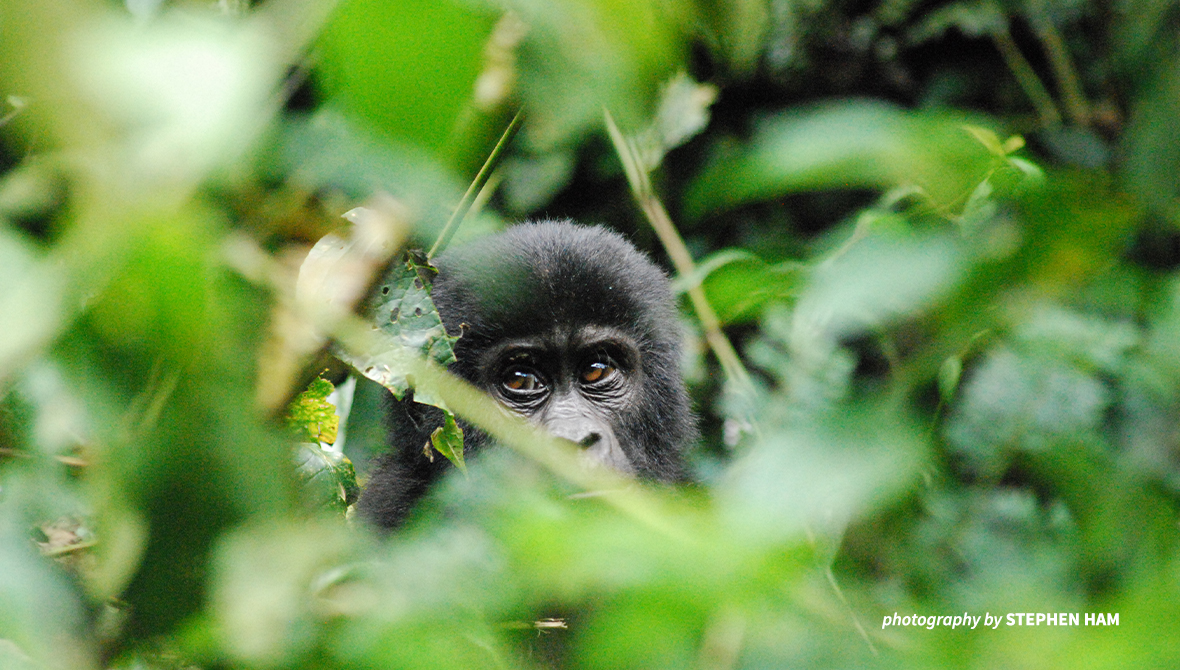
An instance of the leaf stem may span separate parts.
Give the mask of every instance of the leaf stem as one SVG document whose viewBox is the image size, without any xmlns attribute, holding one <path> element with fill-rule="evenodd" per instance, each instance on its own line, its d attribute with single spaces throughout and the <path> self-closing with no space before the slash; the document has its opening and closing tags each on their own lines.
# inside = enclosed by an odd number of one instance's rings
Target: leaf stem
<svg viewBox="0 0 1180 670">
<path fill-rule="evenodd" d="M 1019 50 L 1006 26 L 995 31 L 991 35 L 1001 55 L 1018 82 L 1037 110 L 1042 126 L 1056 126 L 1061 124 L 1061 115 L 1052 97 L 1028 61 Z"/>
<path fill-rule="evenodd" d="M 654 192 L 647 172 L 641 163 L 634 145 L 622 134 L 609 111 L 604 109 L 604 118 L 609 134 L 622 163 L 634 197 L 655 231 L 680 276 L 688 278 L 694 277 L 696 272 L 695 264 L 684 242 L 659 198 Z M 721 329 L 720 321 L 707 299 L 699 282 L 692 282 L 687 290 L 691 302 L 704 331 L 706 339 L 722 367 L 728 379 L 743 393 L 753 392 L 749 374 L 742 363 L 731 343 Z"/>
<path fill-rule="evenodd" d="M 498 164 L 503 152 L 515 136 L 519 128 L 523 114 L 522 108 L 516 114 L 489 155 L 476 177 L 471 183 L 436 241 L 427 254 L 427 258 L 431 259 L 445 248 L 474 202 L 477 195 L 487 181 L 492 171 Z"/>
<path fill-rule="evenodd" d="M 1040 21 L 1034 21 L 1034 25 L 1038 28 L 1037 32 L 1059 85 L 1066 110 L 1072 122 L 1080 126 L 1087 126 L 1090 120 L 1089 103 L 1085 96 L 1079 77 L 1070 57 L 1060 33 L 1052 22 L 1046 18 Z"/>
</svg>

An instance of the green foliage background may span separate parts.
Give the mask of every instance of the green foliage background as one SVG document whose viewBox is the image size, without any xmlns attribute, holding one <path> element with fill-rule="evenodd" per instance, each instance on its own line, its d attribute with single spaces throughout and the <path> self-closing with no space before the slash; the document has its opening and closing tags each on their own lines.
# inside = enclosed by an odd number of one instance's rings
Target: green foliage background
<svg viewBox="0 0 1180 670">
<path fill-rule="evenodd" d="M 0 668 L 390 668 L 1175 667 L 1180 661 L 1180 288 L 1179 7 L 1163 0 L 880 0 L 386 0 L 171 1 L 17 0 L 0 5 L 0 476 Z M 752 378 L 748 388 L 724 376 L 685 298 L 686 368 L 706 437 L 690 456 L 700 483 L 682 490 L 587 491 L 556 461 L 508 447 L 474 460 L 429 500 L 406 530 L 382 539 L 344 518 L 352 469 L 337 451 L 298 451 L 282 410 L 323 363 L 272 332 L 290 333 L 293 267 L 354 205 L 393 201 L 415 244 L 429 246 L 518 106 L 526 122 L 491 181 L 496 190 L 458 234 L 469 239 L 527 216 L 567 216 L 617 227 L 663 262 L 666 257 L 636 205 L 602 122 L 605 108 L 642 151 L 658 194 L 699 266 L 678 288 L 702 287 Z M 882 628 L 885 615 L 997 615 L 1012 612 L 1119 613 L 1118 627 Z M 344 441 L 358 468 L 380 440 L 377 386 L 359 385 Z"/>
</svg>

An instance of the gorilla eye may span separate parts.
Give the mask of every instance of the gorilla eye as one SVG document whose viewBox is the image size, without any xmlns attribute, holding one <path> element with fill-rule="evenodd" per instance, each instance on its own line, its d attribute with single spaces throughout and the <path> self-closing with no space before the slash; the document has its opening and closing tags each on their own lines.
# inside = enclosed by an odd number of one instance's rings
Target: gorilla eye
<svg viewBox="0 0 1180 670">
<path fill-rule="evenodd" d="M 530 392 L 544 389 L 544 383 L 538 373 L 525 367 L 514 366 L 505 372 L 502 382 L 503 386 L 509 390 L 521 392 Z"/>
<path fill-rule="evenodd" d="M 600 361 L 592 362 L 585 366 L 581 373 L 581 380 L 586 383 L 596 383 L 607 379 L 615 373 L 616 369 L 610 361 Z"/>
</svg>

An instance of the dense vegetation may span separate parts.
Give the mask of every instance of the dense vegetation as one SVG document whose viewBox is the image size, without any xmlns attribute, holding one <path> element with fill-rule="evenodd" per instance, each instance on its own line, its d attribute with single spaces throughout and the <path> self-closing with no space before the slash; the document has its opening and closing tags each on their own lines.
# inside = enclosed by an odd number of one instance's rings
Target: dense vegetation
<svg viewBox="0 0 1180 670">
<path fill-rule="evenodd" d="M 0 668 L 394 668 L 1175 667 L 1180 661 L 1180 200 L 1180 7 L 1164 0 L 344 0 L 192 1 L 17 0 L 0 3 L 0 587 Z M 691 457 L 699 485 L 672 491 L 602 482 L 505 426 L 508 447 L 466 464 L 402 531 L 385 540 L 350 522 L 346 510 L 380 437 L 380 384 L 359 380 L 340 449 L 325 385 L 319 374 L 340 382 L 341 359 L 391 363 L 387 386 L 413 379 L 457 414 L 487 420 L 486 405 L 415 356 L 383 358 L 370 328 L 297 292 L 298 268 L 315 243 L 319 288 L 351 303 L 394 249 L 432 246 L 460 201 L 470 206 L 455 243 L 527 217 L 573 217 L 618 228 L 676 273 L 689 349 L 684 364 L 706 435 Z M 474 201 L 462 195 L 519 109 L 523 120 Z M 1077 613 L 1082 626 L 1026 626 L 1016 613 Z M 988 617 L 973 628 L 928 616 Z M 679 234 L 653 229 L 665 214 Z"/>
</svg>

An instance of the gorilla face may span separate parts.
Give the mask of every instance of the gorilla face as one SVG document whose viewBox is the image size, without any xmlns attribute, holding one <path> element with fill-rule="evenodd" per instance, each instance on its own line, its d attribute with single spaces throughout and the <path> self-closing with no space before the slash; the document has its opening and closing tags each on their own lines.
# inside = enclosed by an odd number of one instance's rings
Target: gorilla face
<svg viewBox="0 0 1180 670">
<path fill-rule="evenodd" d="M 437 258 L 439 273 L 433 287 L 433 298 L 447 331 L 461 334 L 451 371 L 483 389 L 510 410 L 583 447 L 586 458 L 641 478 L 674 482 L 684 478 L 682 451 L 698 435 L 680 372 L 680 338 L 673 297 L 664 273 L 622 237 L 608 230 L 565 222 L 543 222 L 515 226 L 502 233 L 450 251 Z M 379 461 L 359 504 L 360 513 L 381 527 L 395 527 L 448 465 L 444 459 L 428 460 L 422 451 L 432 429 L 441 424 L 435 409 L 405 401 L 392 403 L 389 414 L 393 450 Z M 475 426 L 463 425 L 467 452 L 475 456 L 492 441 Z"/>
<path fill-rule="evenodd" d="M 505 406 L 545 427 L 553 435 L 567 439 L 584 448 L 587 457 L 624 473 L 634 473 L 629 452 L 635 452 L 634 444 L 624 448 L 614 427 L 642 387 L 642 369 L 638 366 L 639 352 L 637 344 L 624 332 L 615 328 L 587 326 L 573 330 L 560 328 L 535 336 L 505 341 L 487 351 L 479 367 L 488 373 L 480 385 Z"/>
</svg>

